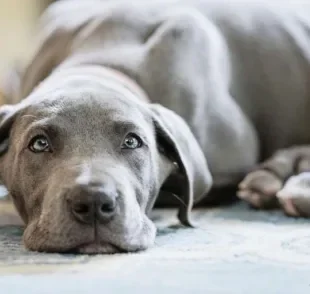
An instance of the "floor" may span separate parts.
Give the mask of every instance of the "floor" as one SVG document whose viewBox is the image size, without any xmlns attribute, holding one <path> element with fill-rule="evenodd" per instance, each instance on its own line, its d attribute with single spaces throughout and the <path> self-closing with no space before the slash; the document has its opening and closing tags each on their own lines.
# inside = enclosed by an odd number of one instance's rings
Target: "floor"
<svg viewBox="0 0 310 294">
<path fill-rule="evenodd" d="M 261 212 L 251 210 L 245 205 L 240 203 L 225 208 L 199 209 L 194 211 L 194 218 L 199 225 L 195 230 L 178 227 L 174 210 L 155 210 L 154 215 L 158 228 L 158 236 L 154 247 L 140 254 L 124 254 L 105 256 L 82 256 L 32 253 L 25 250 L 21 244 L 22 227 L 8 224 L 12 221 L 8 204 L 4 201 L 0 206 L 0 214 L 6 215 L 6 219 L 2 218 L 2 225 L 0 229 L 0 281 L 1 293 L 13 294 L 22 293 L 40 294 L 69 293 L 136 293 L 194 293 L 261 294 L 310 293 L 310 230 L 309 221 L 300 219 L 291 219 L 284 216 L 279 211 Z"/>
</svg>

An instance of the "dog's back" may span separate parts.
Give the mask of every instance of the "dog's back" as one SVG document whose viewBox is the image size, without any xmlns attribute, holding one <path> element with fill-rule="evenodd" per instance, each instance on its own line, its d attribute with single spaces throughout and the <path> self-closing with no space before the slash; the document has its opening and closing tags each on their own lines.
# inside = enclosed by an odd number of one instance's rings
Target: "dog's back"
<svg viewBox="0 0 310 294">
<path fill-rule="evenodd" d="M 310 4 L 291 1 L 271 3 L 267 1 L 244 2 L 240 1 L 157 1 L 153 2 L 143 1 L 102 1 L 98 0 L 84 1 L 69 0 L 53 4 L 43 16 L 41 26 L 41 42 L 24 76 L 20 94 L 22 98 L 28 95 L 37 84 L 48 75 L 53 68 L 76 52 L 99 52 L 96 57 L 97 62 L 116 68 L 135 78 L 142 74 L 139 68 L 143 57 L 143 49 L 147 41 L 169 17 L 175 15 L 181 11 L 193 11 L 204 16 L 216 29 L 223 38 L 229 53 L 229 62 L 222 60 L 227 63 L 226 72 L 220 78 L 228 75 L 230 79 L 230 93 L 254 124 L 268 150 L 268 154 L 281 147 L 310 141 L 310 132 L 308 132 L 308 115 L 310 111 L 308 79 L 309 75 L 310 21 Z M 183 48 L 179 48 L 179 54 L 185 59 L 189 57 L 182 53 Z M 163 63 L 160 68 L 166 72 L 168 64 Z M 156 101 L 158 95 L 149 94 L 152 101 Z M 170 103 L 168 107 L 178 112 Z"/>
</svg>

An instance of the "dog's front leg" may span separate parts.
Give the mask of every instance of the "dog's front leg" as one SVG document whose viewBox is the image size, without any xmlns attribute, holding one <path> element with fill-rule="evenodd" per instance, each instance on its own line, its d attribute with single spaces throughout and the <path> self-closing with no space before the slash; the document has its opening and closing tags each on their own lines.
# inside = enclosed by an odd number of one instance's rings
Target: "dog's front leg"
<svg viewBox="0 0 310 294">
<path fill-rule="evenodd" d="M 144 88 L 153 102 L 159 103 L 175 112 L 184 118 L 193 132 L 204 152 L 214 179 L 214 185 L 219 186 L 238 183 L 249 168 L 257 163 L 258 145 L 256 133 L 250 122 L 230 94 L 231 79 L 230 58 L 229 49 L 223 36 L 219 29 L 201 13 L 193 9 L 186 9 L 170 14 L 153 30 L 145 44 L 146 48 L 143 62 L 141 63 L 138 77 L 140 83 Z"/>
</svg>

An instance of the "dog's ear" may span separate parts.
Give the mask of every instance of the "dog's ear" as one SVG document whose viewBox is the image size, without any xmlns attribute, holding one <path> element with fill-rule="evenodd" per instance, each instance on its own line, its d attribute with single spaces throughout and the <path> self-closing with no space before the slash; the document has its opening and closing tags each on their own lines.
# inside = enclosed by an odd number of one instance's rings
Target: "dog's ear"
<svg viewBox="0 0 310 294">
<path fill-rule="evenodd" d="M 185 225 L 192 226 L 190 219 L 190 213 L 194 202 L 198 201 L 210 190 L 212 183 L 212 178 L 204 155 L 196 139 L 186 122 L 178 115 L 172 111 L 158 104 L 151 104 L 150 106 L 155 127 L 157 143 L 159 150 L 168 158 L 177 164 L 177 172 L 169 177 L 164 185 L 168 188 L 170 192 L 180 197 L 182 202 L 178 214 L 179 220 Z"/>
<path fill-rule="evenodd" d="M 15 119 L 17 113 L 19 109 L 19 105 L 9 105 L 8 104 L 0 106 L 0 156 L 2 156 L 8 150 L 9 140 L 10 131 Z"/>
</svg>

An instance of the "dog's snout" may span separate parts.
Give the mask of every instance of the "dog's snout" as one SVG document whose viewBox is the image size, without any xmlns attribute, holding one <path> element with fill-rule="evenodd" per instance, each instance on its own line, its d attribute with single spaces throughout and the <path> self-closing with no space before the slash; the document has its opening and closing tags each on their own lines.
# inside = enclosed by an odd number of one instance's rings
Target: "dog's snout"
<svg viewBox="0 0 310 294">
<path fill-rule="evenodd" d="M 101 223 L 105 223 L 111 220 L 116 211 L 116 202 L 117 194 L 116 189 L 107 189 L 104 185 L 96 187 L 90 186 L 78 185 L 71 191 L 68 203 L 70 207 L 71 213 L 75 220 L 81 223 L 93 225 L 96 222 Z"/>
</svg>

